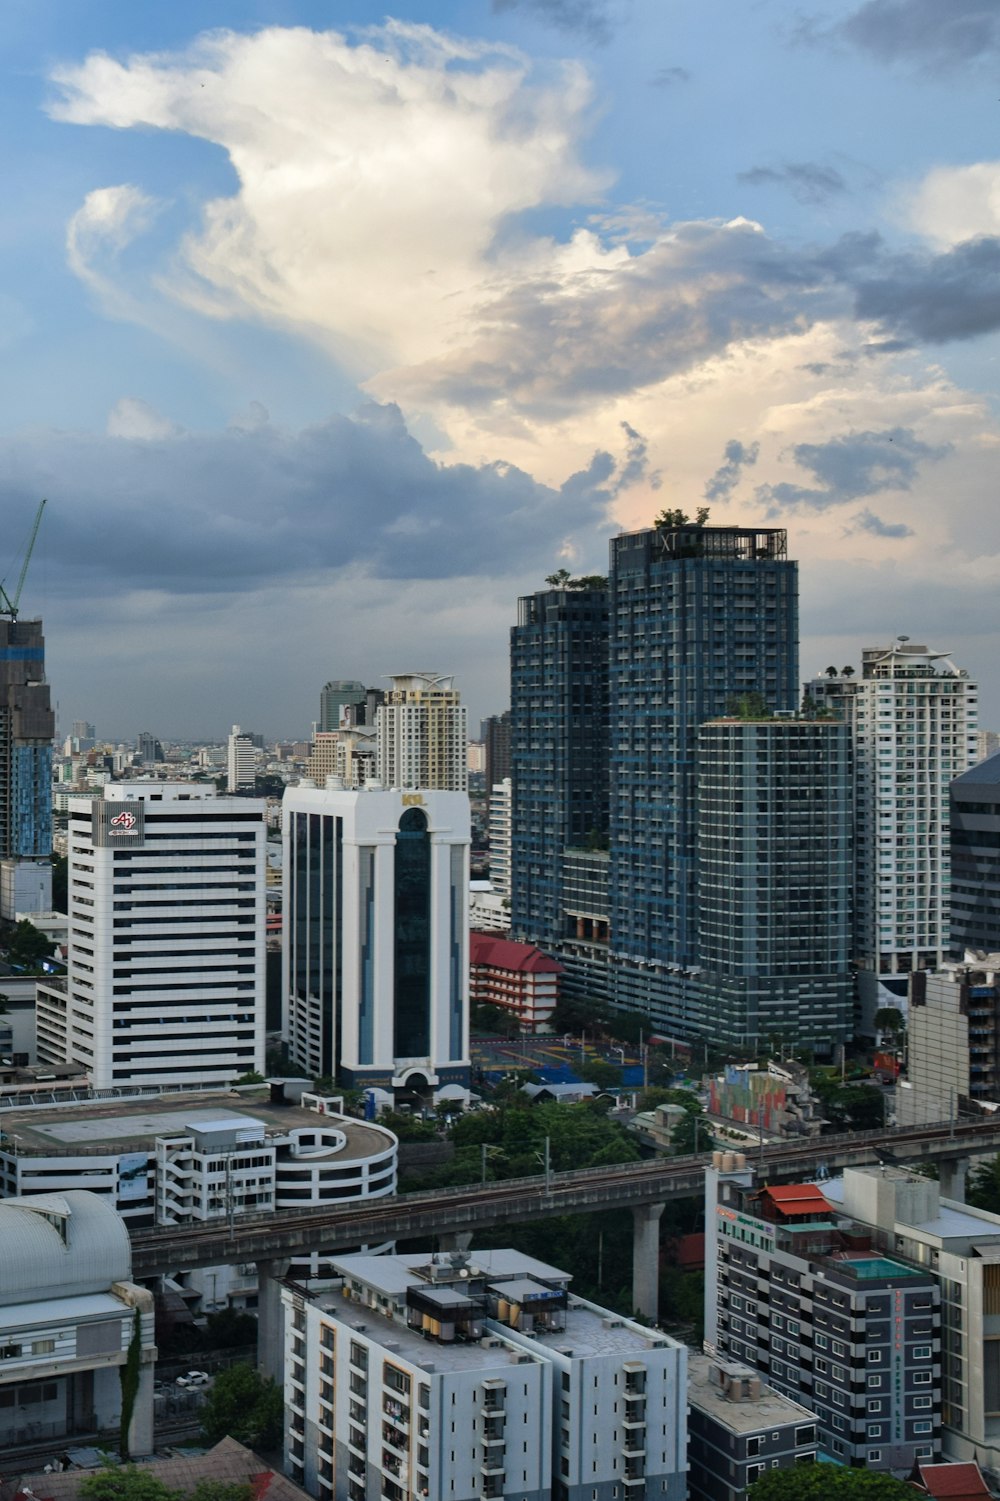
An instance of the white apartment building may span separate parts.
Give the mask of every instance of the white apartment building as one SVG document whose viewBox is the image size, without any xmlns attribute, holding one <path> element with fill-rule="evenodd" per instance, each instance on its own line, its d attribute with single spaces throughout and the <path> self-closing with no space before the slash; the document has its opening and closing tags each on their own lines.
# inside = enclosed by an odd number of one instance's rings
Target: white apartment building
<svg viewBox="0 0 1000 1501">
<path fill-rule="evenodd" d="M 889 648 L 869 648 L 863 652 L 862 679 L 846 702 L 853 725 L 856 778 L 856 951 L 861 970 L 861 1000 L 867 1014 L 881 1004 L 897 1004 L 905 994 L 904 976 L 912 971 L 938 968 L 947 955 L 950 881 L 949 783 L 977 760 L 978 686 L 945 654 L 901 637 Z"/>
<path fill-rule="evenodd" d="M 265 801 L 217 796 L 212 786 L 189 782 L 131 781 L 105 786 L 102 796 L 72 803 L 69 814 L 69 953 L 66 979 L 38 983 L 37 1050 L 41 1063 L 76 1062 L 86 1069 L 95 1089 L 120 1085 L 218 1087 L 263 1066 L 265 1013 Z"/>
<path fill-rule="evenodd" d="M 246 791 L 253 792 L 255 787 L 256 769 L 256 749 L 252 735 L 244 733 L 239 725 L 234 725 L 227 741 L 227 790 L 231 793 Z"/>
<path fill-rule="evenodd" d="M 378 778 L 385 787 L 466 792 L 468 788 L 467 749 L 467 709 L 462 705 L 452 677 L 427 672 L 392 676 L 392 686 L 376 713 Z"/>
<path fill-rule="evenodd" d="M 389 1100 L 396 1091 L 432 1092 L 434 1099 L 467 1099 L 469 1079 L 468 1026 L 469 961 L 468 904 L 470 821 L 468 797 L 462 792 L 383 790 L 346 791 L 332 780 L 323 790 L 305 783 L 286 789 L 283 800 L 283 992 L 285 999 L 285 1035 L 293 1062 L 307 1075 L 335 1074 L 344 1086 L 373 1087 Z"/>
<path fill-rule="evenodd" d="M 509 777 L 492 788 L 489 801 L 490 884 L 494 892 L 509 903 L 511 896 L 511 809 L 512 783 Z"/>
<path fill-rule="evenodd" d="M 569 1294 L 570 1274 L 513 1250 L 478 1250 L 470 1255 L 344 1256 L 331 1262 L 338 1279 L 304 1289 L 285 1287 L 286 1469 L 320 1501 L 362 1501 L 374 1494 L 400 1501 L 432 1496 L 446 1501 L 498 1501 L 502 1498 L 574 1501 L 681 1501 L 686 1493 L 686 1350 L 674 1340 Z"/>
</svg>

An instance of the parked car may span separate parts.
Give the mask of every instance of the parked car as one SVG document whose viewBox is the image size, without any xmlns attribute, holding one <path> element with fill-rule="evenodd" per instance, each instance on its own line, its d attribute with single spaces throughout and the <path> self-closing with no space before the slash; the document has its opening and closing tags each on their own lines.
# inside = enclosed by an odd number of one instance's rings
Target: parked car
<svg viewBox="0 0 1000 1501">
<path fill-rule="evenodd" d="M 185 1389 L 195 1389 L 204 1387 L 210 1384 L 211 1379 L 207 1372 L 192 1370 L 176 1378 L 176 1385 Z"/>
</svg>

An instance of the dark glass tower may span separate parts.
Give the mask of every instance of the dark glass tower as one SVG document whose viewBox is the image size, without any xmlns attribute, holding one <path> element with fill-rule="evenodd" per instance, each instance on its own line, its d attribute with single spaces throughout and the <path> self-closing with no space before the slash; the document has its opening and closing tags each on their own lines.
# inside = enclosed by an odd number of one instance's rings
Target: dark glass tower
<svg viewBox="0 0 1000 1501">
<path fill-rule="evenodd" d="M 950 785 L 950 858 L 951 880 L 950 922 L 950 949 L 957 958 L 962 959 L 967 949 L 995 953 L 1000 951 L 1000 755 L 998 751 L 953 780 Z"/>
<path fill-rule="evenodd" d="M 618 1004 L 649 1012 L 658 1025 L 683 1031 L 702 1030 L 692 971 L 697 968 L 696 882 L 695 878 L 697 730 L 702 723 L 724 714 L 734 699 L 754 694 L 766 710 L 794 711 L 798 694 L 797 564 L 788 560 L 785 530 L 686 525 L 622 535 L 611 540 L 609 689 L 610 705 L 610 854 L 609 893 L 614 994 Z"/>
<path fill-rule="evenodd" d="M 513 936 L 553 948 L 567 932 L 563 898 L 563 859 L 566 848 L 605 845 L 608 825 L 608 708 L 607 693 L 608 615 L 606 590 L 599 588 L 553 588 L 519 599 L 518 624 L 511 630 L 511 775 L 512 779 L 511 922 Z"/>
<path fill-rule="evenodd" d="M 698 731 L 697 862 L 699 988 L 705 999 L 704 1035 L 745 1055 L 767 1047 L 806 1046 L 826 1056 L 851 1034 L 853 981 L 851 968 L 852 786 L 849 727 L 840 720 L 771 718 L 711 721 Z"/>
<path fill-rule="evenodd" d="M 2 915 L 13 918 L 17 910 L 42 910 L 51 903 L 52 796 L 51 791 L 54 720 L 44 668 L 44 640 L 41 620 L 0 618 L 0 860 L 4 861 Z"/>
</svg>

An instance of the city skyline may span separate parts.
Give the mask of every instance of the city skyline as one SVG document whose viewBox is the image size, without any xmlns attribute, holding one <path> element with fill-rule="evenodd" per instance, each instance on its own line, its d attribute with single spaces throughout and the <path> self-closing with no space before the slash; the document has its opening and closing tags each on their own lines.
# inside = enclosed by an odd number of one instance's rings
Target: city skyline
<svg viewBox="0 0 1000 1501">
<path fill-rule="evenodd" d="M 10 578 L 39 497 L 50 499 L 21 604 L 46 622 L 49 676 L 63 731 L 84 716 L 115 740 L 149 726 L 177 737 L 221 735 L 235 721 L 272 734 L 306 733 L 320 686 L 333 676 L 378 682 L 400 656 L 454 673 L 473 721 L 506 706 L 506 643 L 517 600 L 561 565 L 583 574 L 602 567 L 609 535 L 649 524 L 660 506 L 711 504 L 713 523 L 786 526 L 802 575 L 802 664 L 806 675 L 905 632 L 951 652 L 983 686 L 983 723 L 1000 720 L 992 596 L 1000 567 L 1000 526 L 988 507 L 998 424 L 995 367 L 1000 321 L 1000 163 L 985 127 L 1000 21 L 985 0 L 820 0 L 807 17 L 793 0 L 740 9 L 710 0 L 401 0 L 379 24 L 359 1 L 263 0 L 149 8 L 9 5 L 0 21 L 12 212 L 0 251 L 7 371 L 0 454 L 5 527 L 0 573 Z"/>
</svg>

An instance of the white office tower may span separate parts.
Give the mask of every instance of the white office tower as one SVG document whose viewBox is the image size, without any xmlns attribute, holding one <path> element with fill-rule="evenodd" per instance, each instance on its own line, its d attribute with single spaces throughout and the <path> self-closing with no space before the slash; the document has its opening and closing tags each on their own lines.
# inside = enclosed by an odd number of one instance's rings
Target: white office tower
<svg viewBox="0 0 1000 1501">
<path fill-rule="evenodd" d="M 256 749 L 253 738 L 250 734 L 244 733 L 239 725 L 234 725 L 228 738 L 227 757 L 227 790 L 231 793 L 253 791 L 255 787 L 256 769 Z"/>
<path fill-rule="evenodd" d="M 343 1256 L 331 1262 L 339 1280 L 283 1290 L 285 1325 L 286 1472 L 320 1501 L 362 1501 L 376 1496 L 398 1501 L 545 1501 L 684 1500 L 686 1487 L 686 1349 L 674 1339 L 571 1295 L 569 1274 L 517 1251 L 499 1249 L 449 1255 Z"/>
<path fill-rule="evenodd" d="M 880 1005 L 898 1005 L 905 992 L 905 976 L 912 971 L 939 968 L 948 950 L 950 870 L 949 784 L 977 760 L 978 687 L 947 655 L 900 637 L 892 647 L 865 649 L 861 681 L 848 703 L 853 724 L 856 777 L 856 933 L 864 1023 L 870 1030 L 872 1011 Z"/>
<path fill-rule="evenodd" d="M 73 1061 L 86 1068 L 96 1089 L 125 1085 L 221 1086 L 250 1071 L 263 1069 L 265 1012 L 265 800 L 216 796 L 210 784 L 129 781 L 105 786 L 101 797 L 72 800 L 69 810 L 69 953 L 67 978 L 39 983 L 37 1009 L 38 1057 L 45 1062 Z"/>
<path fill-rule="evenodd" d="M 374 1087 L 391 1099 L 395 1091 L 433 1093 L 434 1100 L 468 1097 L 468 899 L 470 818 L 468 796 L 456 792 L 340 789 L 333 778 L 325 790 L 304 784 L 286 789 L 283 800 L 283 965 L 286 1037 L 292 1061 L 308 1076 L 335 1075 L 343 1086 Z"/>
<path fill-rule="evenodd" d="M 385 787 L 441 790 L 466 792 L 468 787 L 467 752 L 467 709 L 462 705 L 452 677 L 428 673 L 392 676 L 392 687 L 376 714 L 378 769 L 379 778 Z"/>
<path fill-rule="evenodd" d="M 493 787 L 490 795 L 489 809 L 490 882 L 494 892 L 509 903 L 511 895 L 511 799 L 512 783 L 509 777 Z"/>
</svg>

